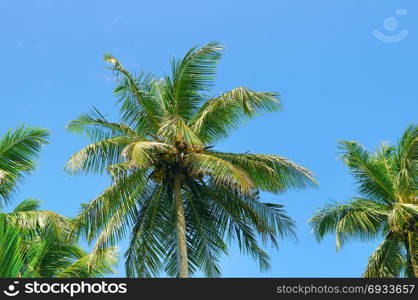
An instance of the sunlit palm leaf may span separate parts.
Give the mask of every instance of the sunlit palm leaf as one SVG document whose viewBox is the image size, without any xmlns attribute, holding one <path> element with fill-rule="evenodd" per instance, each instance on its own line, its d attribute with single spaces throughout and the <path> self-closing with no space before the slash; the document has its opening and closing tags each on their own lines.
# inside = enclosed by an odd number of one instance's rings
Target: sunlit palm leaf
<svg viewBox="0 0 418 300">
<path fill-rule="evenodd" d="M 280 110 L 280 103 L 277 99 L 277 93 L 269 92 L 256 92 L 244 87 L 240 87 L 222 94 L 218 97 L 209 100 L 203 104 L 190 121 L 190 125 L 194 133 L 201 138 L 203 142 L 208 143 L 215 142 L 227 136 L 231 130 L 237 128 L 242 122 L 251 118 L 262 112 L 270 112 Z"/>
<path fill-rule="evenodd" d="M 177 61 L 172 60 L 172 74 L 173 92 L 172 97 L 174 112 L 173 110 L 173 115 L 181 116 L 184 120 L 188 120 L 204 99 L 202 93 L 203 92 L 208 92 L 212 86 L 216 71 L 216 65 L 220 59 L 223 48 L 216 42 L 212 42 L 200 48 L 195 47 L 189 50 L 181 60 Z"/>
<path fill-rule="evenodd" d="M 401 254 L 401 247 L 402 247 L 397 239 L 391 238 L 389 235 L 383 242 L 375 251 L 369 258 L 368 264 L 363 276 L 369 278 L 393 278 L 398 276 L 402 268 L 405 259 Z"/>
<path fill-rule="evenodd" d="M 48 131 L 44 129 L 21 126 L 14 130 L 10 130 L 0 138 L 0 200 L 7 201 L 10 197 L 17 183 L 21 181 L 25 175 L 29 174 L 35 167 L 34 159 L 38 156 L 41 146 L 48 143 L 47 139 L 49 135 Z"/>
<path fill-rule="evenodd" d="M 316 183 L 311 171 L 298 165 L 283 157 L 273 155 L 238 153 L 227 153 L 211 151 L 206 152 L 210 154 L 230 162 L 246 171 L 258 188 L 264 191 L 275 193 L 279 193 L 289 189 L 298 188 L 304 188 L 312 186 Z"/>
<path fill-rule="evenodd" d="M 382 227 L 386 221 L 390 212 L 390 208 L 385 205 L 364 199 L 356 199 L 344 204 L 336 203 L 320 210 L 316 212 L 310 220 L 313 230 L 318 240 L 321 240 L 327 234 L 332 233 L 336 233 L 336 243 L 337 249 L 340 249 L 346 238 L 355 237 L 363 239 L 368 239 L 375 236 L 381 232 Z"/>
<path fill-rule="evenodd" d="M 131 143 L 137 141 L 137 138 L 133 138 L 129 136 L 115 137 L 99 141 L 88 146 L 71 156 L 71 157 L 67 162 L 64 169 L 71 174 L 81 172 L 90 173 L 88 172 L 96 173 L 105 171 L 108 166 L 123 162 L 123 158 L 121 154 L 124 148 Z"/>
</svg>

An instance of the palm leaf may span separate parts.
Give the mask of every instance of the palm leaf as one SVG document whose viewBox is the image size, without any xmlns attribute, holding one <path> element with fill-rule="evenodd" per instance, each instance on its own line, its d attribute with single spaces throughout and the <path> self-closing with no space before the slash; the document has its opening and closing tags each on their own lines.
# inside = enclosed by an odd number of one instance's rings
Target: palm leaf
<svg viewBox="0 0 418 300">
<path fill-rule="evenodd" d="M 296 189 L 305 188 L 314 185 L 316 181 L 313 176 L 311 171 L 292 162 L 286 158 L 274 155 L 273 155 L 238 153 L 227 153 L 211 151 L 207 151 L 206 153 L 225 160 L 246 171 L 246 172 L 257 187 L 261 190 L 276 193 L 280 193 L 289 189 Z"/>
<path fill-rule="evenodd" d="M 357 237 L 363 239 L 369 239 L 380 233 L 388 217 L 390 210 L 388 206 L 365 199 L 357 198 L 345 204 L 335 203 L 324 208 L 316 212 L 313 217 L 309 221 L 318 240 L 321 240 L 327 234 L 332 233 L 336 233 L 336 246 L 339 250 L 347 238 Z"/>
<path fill-rule="evenodd" d="M 276 111 L 280 109 L 280 103 L 277 99 L 277 93 L 271 92 L 256 92 L 244 87 L 239 87 L 207 101 L 199 109 L 189 123 L 192 130 L 205 143 L 210 143 L 218 141 L 226 137 L 232 129 L 236 128 L 246 120 L 254 117 L 259 113 Z"/>
<path fill-rule="evenodd" d="M 401 246 L 398 241 L 399 240 L 393 238 L 389 235 L 383 242 L 369 258 L 367 267 L 363 275 L 364 277 L 369 278 L 393 278 L 398 276 L 402 268 L 404 262 L 404 258 L 401 254 Z"/>
<path fill-rule="evenodd" d="M 21 126 L 14 130 L 10 130 L 0 138 L 0 199 L 7 201 L 10 197 L 17 183 L 18 183 L 22 180 L 24 176 L 32 172 L 35 166 L 34 160 L 38 155 L 42 145 L 47 144 L 47 140 L 49 135 L 48 131 L 44 129 L 29 127 L 25 127 Z"/>
<path fill-rule="evenodd" d="M 196 176 L 201 175 L 211 176 L 215 183 L 225 186 L 244 194 L 250 194 L 255 186 L 250 177 L 244 170 L 227 161 L 205 153 L 189 153 L 185 159 L 185 164 L 191 174 Z"/>
<path fill-rule="evenodd" d="M 366 150 L 360 145 L 355 142 L 340 141 L 340 147 L 344 152 L 342 156 L 345 163 L 349 168 L 356 180 L 360 194 L 364 195 L 367 199 L 376 200 L 385 203 L 391 204 L 396 197 L 393 184 L 390 177 L 385 168 L 385 167 L 374 159 L 371 153 Z"/>
<path fill-rule="evenodd" d="M 220 51 L 224 49 L 216 42 L 212 42 L 200 48 L 195 47 L 189 50 L 185 56 L 179 61 L 172 61 L 172 86 L 173 90 L 172 99 L 174 109 L 173 114 L 175 116 L 180 116 L 186 120 L 189 119 L 202 101 L 202 92 L 208 92 L 212 86 L 214 77 L 216 73 L 216 66 L 221 56 Z"/>
</svg>

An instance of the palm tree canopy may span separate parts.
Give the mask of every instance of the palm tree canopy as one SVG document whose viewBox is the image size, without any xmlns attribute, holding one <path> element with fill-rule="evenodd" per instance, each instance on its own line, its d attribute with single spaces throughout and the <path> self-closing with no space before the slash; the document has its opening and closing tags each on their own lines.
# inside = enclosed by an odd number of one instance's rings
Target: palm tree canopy
<svg viewBox="0 0 418 300">
<path fill-rule="evenodd" d="M 343 153 L 342 158 L 354 177 L 359 196 L 346 203 L 335 203 L 316 212 L 310 221 L 314 232 L 318 240 L 322 239 L 325 235 L 331 233 L 336 235 L 336 245 L 338 250 L 348 238 L 358 238 L 368 240 L 380 236 L 385 236 L 384 241 L 370 258 L 364 276 L 369 277 L 398 277 L 402 272 L 407 276 L 414 276 L 414 267 L 418 269 L 418 129 L 417 125 L 411 125 L 405 131 L 397 145 L 393 146 L 383 143 L 377 152 L 372 153 L 356 142 L 341 141 L 340 146 Z"/>
<path fill-rule="evenodd" d="M 14 130 L 10 130 L 0 138 L 0 204 L 3 204 L 9 200 L 17 184 L 22 180 L 24 176 L 32 172 L 35 166 L 34 160 L 38 155 L 42 145 L 47 144 L 47 141 L 49 134 L 47 130 L 38 128 L 28 127 L 21 126 Z"/>
<path fill-rule="evenodd" d="M 117 77 L 117 86 L 114 91 L 120 104 L 120 121 L 116 123 L 108 121 L 97 109 L 81 115 L 67 126 L 71 131 L 87 135 L 93 143 L 71 156 L 65 169 L 72 174 L 79 172 L 94 173 L 108 172 L 113 177 L 113 184 L 94 200 L 83 207 L 82 211 L 76 219 L 77 226 L 90 242 L 96 239 L 95 251 L 114 244 L 129 232 L 131 241 L 126 256 L 126 268 L 129 276 L 155 276 L 162 269 L 173 277 L 178 275 L 178 265 L 175 204 L 173 196 L 176 192 L 174 181 L 179 176 L 184 207 L 190 273 L 200 268 L 209 276 L 220 276 L 219 257 L 228 251 L 223 237 L 237 241 L 242 250 L 258 260 L 262 268 L 269 268 L 268 257 L 258 244 L 258 234 L 263 241 L 271 240 L 277 245 L 277 236 L 293 235 L 293 221 L 286 216 L 282 206 L 259 201 L 259 192 L 264 191 L 279 194 L 288 189 L 309 187 L 315 182 L 310 171 L 283 157 L 273 155 L 242 153 L 227 153 L 214 150 L 214 143 L 226 138 L 231 131 L 246 121 L 264 112 L 278 111 L 281 106 L 275 92 L 258 92 L 245 87 L 239 87 L 212 97 L 216 68 L 223 49 L 216 41 L 199 48 L 193 47 L 181 60 L 171 60 L 171 74 L 160 78 L 144 71 L 137 74 L 129 73 L 116 58 L 109 54 L 104 55 Z"/>
<path fill-rule="evenodd" d="M 117 253 L 114 248 L 104 249 L 100 259 L 92 262 L 92 255 L 85 252 L 77 245 L 74 236 L 70 236 L 71 226 L 71 220 L 58 214 L 49 211 L 39 210 L 40 201 L 32 199 L 23 200 L 11 213 L 0 213 L 0 277 L 17 278 L 15 277 L 34 278 L 42 277 L 47 278 L 56 277 L 71 278 L 101 277 L 113 271 L 112 267 L 116 264 Z"/>
</svg>

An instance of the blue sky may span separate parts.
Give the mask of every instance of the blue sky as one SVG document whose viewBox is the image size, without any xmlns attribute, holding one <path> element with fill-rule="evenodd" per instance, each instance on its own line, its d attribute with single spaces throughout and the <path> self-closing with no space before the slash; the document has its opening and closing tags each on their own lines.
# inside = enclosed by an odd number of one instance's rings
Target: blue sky
<svg viewBox="0 0 418 300">
<path fill-rule="evenodd" d="M 283 203 L 298 225 L 298 243 L 283 240 L 279 251 L 269 249 L 272 261 L 272 270 L 260 274 L 257 264 L 248 257 L 241 256 L 235 247 L 222 262 L 223 276 L 228 277 L 360 277 L 371 251 L 379 244 L 378 240 L 368 243 L 350 242 L 337 254 L 334 237 L 330 236 L 318 245 L 306 223 L 314 210 L 333 200 L 344 201 L 355 195 L 353 180 L 338 159 L 337 141 L 341 139 L 358 140 L 373 150 L 381 140 L 396 141 L 408 124 L 417 120 L 418 102 L 417 74 L 418 70 L 417 48 L 418 6 L 417 1 L 359 0 L 333 1 L 329 0 L 223 1 L 74 1 L 60 0 L 15 1 L 0 0 L 0 27 L 2 71 L 0 75 L 2 118 L 0 125 L 1 133 L 22 123 L 49 128 L 52 133 L 51 144 L 43 149 L 38 169 L 21 187 L 14 203 L 26 197 L 41 199 L 45 208 L 73 217 L 82 203 L 86 203 L 102 191 L 110 182 L 106 177 L 92 176 L 70 177 L 62 171 L 65 162 L 71 154 L 87 144 L 87 140 L 70 133 L 64 128 L 68 121 L 95 106 L 112 118 L 117 116 L 111 72 L 102 61 L 103 52 L 109 52 L 119 58 L 129 70 L 145 69 L 160 74 L 169 71 L 169 57 L 182 55 L 193 45 L 218 40 L 227 47 L 219 69 L 216 91 L 220 92 L 242 85 L 255 89 L 281 92 L 284 111 L 261 117 L 243 126 L 217 147 L 221 150 L 276 154 L 288 157 L 314 171 L 321 187 L 314 190 L 289 192 L 279 196 L 264 195 L 265 201 Z M 372 35 L 374 29 L 392 39 L 404 30 L 408 31 L 406 38 L 395 43 L 384 42 Z M 122 263 L 116 276 L 124 276 Z M 121 243 L 121 253 L 127 244 Z"/>
</svg>

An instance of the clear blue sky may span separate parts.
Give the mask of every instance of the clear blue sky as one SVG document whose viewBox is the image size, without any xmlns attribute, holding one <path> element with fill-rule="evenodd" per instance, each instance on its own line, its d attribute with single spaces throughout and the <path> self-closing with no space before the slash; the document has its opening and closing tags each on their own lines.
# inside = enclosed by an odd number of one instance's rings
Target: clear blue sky
<svg viewBox="0 0 418 300">
<path fill-rule="evenodd" d="M 161 74 L 169 71 L 168 59 L 173 55 L 179 56 L 192 46 L 214 40 L 220 40 L 227 48 L 219 69 L 217 92 L 244 85 L 257 90 L 279 91 L 282 95 L 285 111 L 260 117 L 237 130 L 218 148 L 229 151 L 279 154 L 288 157 L 314 171 L 320 183 L 320 189 L 287 193 L 280 196 L 265 195 L 264 199 L 285 204 L 290 215 L 297 221 L 299 242 L 283 241 L 279 251 L 271 250 L 272 270 L 266 273 L 260 273 L 257 264 L 248 257 L 241 256 L 234 247 L 229 257 L 222 261 L 223 274 L 227 277 L 253 277 L 257 276 L 280 277 L 327 277 L 360 276 L 371 253 L 378 243 L 348 243 L 338 254 L 331 236 L 318 245 L 306 223 L 314 210 L 331 200 L 344 201 L 355 195 L 355 188 L 347 170 L 338 159 L 337 139 L 359 140 L 372 149 L 382 140 L 396 141 L 407 124 L 417 120 L 418 102 L 418 39 L 417 1 L 359 0 L 336 1 L 332 0 L 218 1 L 65 1 L 40 0 L 34 1 L 0 0 L 1 73 L 0 77 L 1 133 L 22 123 L 49 128 L 52 133 L 51 144 L 43 149 L 38 169 L 23 185 L 14 203 L 26 197 L 41 199 L 45 208 L 72 217 L 78 212 L 80 205 L 94 198 L 110 182 L 104 177 L 70 177 L 62 171 L 66 159 L 74 152 L 87 144 L 85 139 L 67 132 L 64 127 L 67 122 L 94 105 L 110 116 L 116 116 L 117 109 L 112 92 L 113 84 L 111 74 L 101 59 L 104 52 L 112 52 L 130 70 L 146 69 Z M 371 34 L 376 29 L 390 38 L 408 29 L 408 37 L 396 43 L 385 43 Z M 116 276 L 124 276 L 122 263 Z M 396 9 L 404 9 L 403 14 L 396 14 Z M 398 27 L 394 28 L 394 23 L 392 17 L 398 21 Z M 126 243 L 121 243 L 122 253 Z"/>
</svg>

